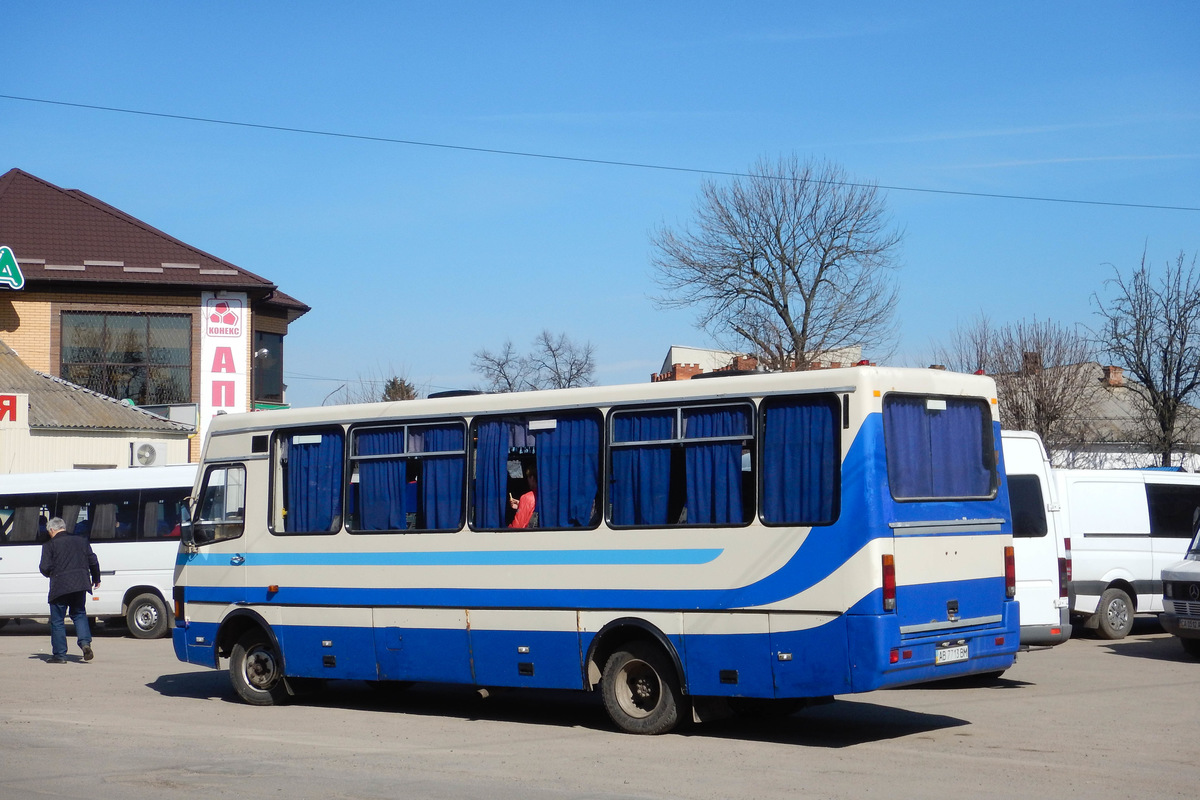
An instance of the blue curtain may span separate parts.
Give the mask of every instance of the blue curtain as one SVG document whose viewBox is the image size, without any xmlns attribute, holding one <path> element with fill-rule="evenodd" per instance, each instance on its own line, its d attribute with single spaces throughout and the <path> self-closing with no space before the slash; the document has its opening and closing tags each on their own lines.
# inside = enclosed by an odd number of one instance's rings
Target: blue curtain
<svg viewBox="0 0 1200 800">
<path fill-rule="evenodd" d="M 371 531 L 390 530 L 403 530 L 407 528 L 406 499 L 406 467 L 404 459 L 400 456 L 404 451 L 404 429 L 396 429 L 359 431 L 355 436 L 356 452 L 357 456 L 395 455 L 395 458 L 359 461 L 359 487 L 358 491 L 359 517 L 359 529 Z"/>
<path fill-rule="evenodd" d="M 458 529 L 462 524 L 463 493 L 465 474 L 465 456 L 460 454 L 451 456 L 426 456 L 423 466 L 423 485 L 421 499 L 425 517 L 424 524 L 427 529 L 438 530 Z M 465 447 L 463 426 L 456 424 L 425 428 L 421 431 L 423 438 L 420 448 L 412 448 L 420 452 L 433 453 L 447 451 L 463 451 Z"/>
<path fill-rule="evenodd" d="M 989 455 L 984 446 L 984 408 L 975 401 L 947 400 L 947 409 L 936 414 L 935 421 L 931 426 L 931 442 L 933 483 L 936 497 L 988 497 L 992 491 L 991 468 L 985 460 Z M 991 425 L 990 413 L 985 424 Z"/>
<path fill-rule="evenodd" d="M 770 524 L 815 524 L 833 522 L 838 458 L 836 431 L 837 417 L 833 406 L 826 400 L 797 398 L 775 403 L 769 403 L 765 406 L 762 457 L 763 519 Z"/>
<path fill-rule="evenodd" d="M 579 527 L 590 525 L 597 499 L 599 480 L 600 419 L 593 415 L 576 417 L 559 417 L 553 430 L 535 431 L 538 480 L 537 503 L 538 527 L 548 528 Z"/>
<path fill-rule="evenodd" d="M 635 447 L 614 447 L 612 453 L 612 521 L 618 525 L 665 525 L 667 521 L 670 478 L 670 445 Z M 674 412 L 651 412 L 620 414 L 614 418 L 614 442 L 633 442 L 673 438 Z"/>
<path fill-rule="evenodd" d="M 928 411 L 925 397 L 889 397 L 884 407 L 884 425 L 889 481 L 893 496 L 899 498 L 959 498 L 989 496 L 992 488 L 991 468 L 985 460 L 984 424 L 990 425 L 990 414 L 985 421 L 984 409 L 974 401 L 947 399 L 945 410 Z"/>
<path fill-rule="evenodd" d="M 509 424 L 502 420 L 487 420 L 478 424 L 475 467 L 474 522 L 476 528 L 493 529 L 503 528 L 506 522 L 507 494 L 507 458 L 509 447 Z"/>
<path fill-rule="evenodd" d="M 343 478 L 343 438 L 341 432 L 321 432 L 319 442 L 297 444 L 294 440 L 289 441 L 287 479 L 289 503 L 284 529 L 290 533 L 315 532 L 329 532 L 341 523 L 341 493 Z"/>
<path fill-rule="evenodd" d="M 685 444 L 686 479 L 687 524 L 728 524 L 742 521 L 742 457 L 743 441 Z M 744 435 L 751 433 L 747 408 L 703 408 L 684 410 L 685 439 Z"/>
</svg>

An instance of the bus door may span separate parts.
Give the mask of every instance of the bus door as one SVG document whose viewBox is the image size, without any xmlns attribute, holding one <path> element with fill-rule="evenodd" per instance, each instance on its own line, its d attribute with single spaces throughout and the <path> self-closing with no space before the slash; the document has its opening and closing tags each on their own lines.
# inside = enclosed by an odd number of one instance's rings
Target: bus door
<svg viewBox="0 0 1200 800">
<path fill-rule="evenodd" d="M 0 498 L 0 618 L 31 616 L 45 616 L 48 612 L 48 581 L 40 572 L 41 544 L 47 539 L 46 524 L 52 514 L 55 498 L 53 494 L 40 495 L 16 495 Z"/>
<path fill-rule="evenodd" d="M 246 467 L 240 463 L 210 465 L 206 470 L 190 528 L 180 552 L 175 586 L 184 588 L 185 642 L 189 652 L 189 662 L 206 663 L 215 659 L 215 655 L 193 654 L 193 649 L 204 649 L 211 654 L 217 628 L 229 607 L 246 601 L 245 503 L 246 495 Z"/>
</svg>

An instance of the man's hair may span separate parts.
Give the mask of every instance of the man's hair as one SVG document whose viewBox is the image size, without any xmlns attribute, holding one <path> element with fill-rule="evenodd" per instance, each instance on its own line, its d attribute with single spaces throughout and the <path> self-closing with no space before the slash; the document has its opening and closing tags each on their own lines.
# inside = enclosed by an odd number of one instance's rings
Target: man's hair
<svg viewBox="0 0 1200 800">
<path fill-rule="evenodd" d="M 51 531 L 57 532 L 66 530 L 65 521 L 60 517 L 53 517 L 47 523 L 46 528 L 48 532 Z"/>
</svg>

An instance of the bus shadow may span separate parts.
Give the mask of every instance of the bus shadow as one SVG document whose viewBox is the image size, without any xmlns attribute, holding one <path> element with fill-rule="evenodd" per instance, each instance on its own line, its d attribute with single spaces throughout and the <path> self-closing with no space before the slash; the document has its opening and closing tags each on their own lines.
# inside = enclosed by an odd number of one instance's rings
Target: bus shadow
<svg viewBox="0 0 1200 800">
<path fill-rule="evenodd" d="M 817 748 L 837 749 L 900 738 L 969 725 L 969 721 L 949 716 L 924 713 L 902 708 L 852 700 L 836 700 L 832 703 L 807 709 L 791 715 L 773 718 L 737 717 L 684 729 L 691 735 L 734 739 Z"/>
<path fill-rule="evenodd" d="M 425 716 L 587 729 L 608 733 L 617 731 L 604 710 L 598 694 L 563 690 L 493 689 L 482 692 L 475 687 L 441 684 L 418 684 L 407 687 L 383 685 L 377 688 L 360 681 L 332 681 L 292 698 L 292 704 L 318 708 L 412 714 Z M 674 735 L 723 738 L 810 747 L 842 748 L 968 725 L 968 720 L 859 701 L 836 701 L 785 716 L 743 716 L 678 727 Z M 167 674 L 146 685 L 166 697 L 242 702 L 232 688 L 225 670 Z"/>
</svg>

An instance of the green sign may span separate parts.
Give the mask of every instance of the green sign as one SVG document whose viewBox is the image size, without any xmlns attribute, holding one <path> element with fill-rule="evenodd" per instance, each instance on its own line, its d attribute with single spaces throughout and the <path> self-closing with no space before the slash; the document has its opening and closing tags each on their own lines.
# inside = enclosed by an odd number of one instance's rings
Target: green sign
<svg viewBox="0 0 1200 800">
<path fill-rule="evenodd" d="M 22 289 L 25 281 L 16 258 L 10 247 L 6 246 L 0 246 L 0 285 L 6 285 L 13 289 Z"/>
</svg>

